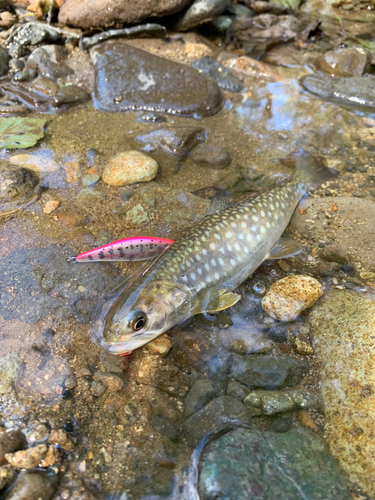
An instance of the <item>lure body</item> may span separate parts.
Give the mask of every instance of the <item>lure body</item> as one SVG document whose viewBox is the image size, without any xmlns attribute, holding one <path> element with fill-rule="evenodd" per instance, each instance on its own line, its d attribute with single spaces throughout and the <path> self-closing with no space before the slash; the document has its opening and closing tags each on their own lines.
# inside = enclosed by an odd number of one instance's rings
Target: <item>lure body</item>
<svg viewBox="0 0 375 500">
<path fill-rule="evenodd" d="M 67 261 L 76 262 L 121 261 L 137 261 L 146 260 L 156 256 L 175 242 L 173 240 L 148 236 L 136 236 L 112 242 L 100 247 L 85 252 L 75 257 L 69 257 Z"/>
</svg>

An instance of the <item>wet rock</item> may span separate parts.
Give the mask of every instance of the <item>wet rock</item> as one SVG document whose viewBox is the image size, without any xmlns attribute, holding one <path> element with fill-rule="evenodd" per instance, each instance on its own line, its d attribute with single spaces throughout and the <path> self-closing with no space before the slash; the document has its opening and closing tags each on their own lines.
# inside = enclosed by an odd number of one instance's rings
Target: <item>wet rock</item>
<svg viewBox="0 0 375 500">
<path fill-rule="evenodd" d="M 176 428 L 168 418 L 162 415 L 153 415 L 150 420 L 150 426 L 158 432 L 172 441 L 178 441 L 178 433 Z"/>
<path fill-rule="evenodd" d="M 25 450 L 21 450 L 14 453 L 9 453 L 5 454 L 5 457 L 9 463 L 13 466 L 17 468 L 24 469 L 29 469 L 37 467 L 41 460 L 45 458 L 48 449 L 45 444 L 41 444 Z"/>
<path fill-rule="evenodd" d="M 282 343 L 286 342 L 288 340 L 289 336 L 289 329 L 288 325 L 282 324 L 275 324 L 270 327 L 267 331 L 267 335 L 273 342 Z"/>
<path fill-rule="evenodd" d="M 58 429 L 56 430 L 52 430 L 49 437 L 48 442 L 50 444 L 59 446 L 65 451 L 71 451 L 73 450 L 75 446 L 73 442 L 67 433 L 62 429 Z"/>
<path fill-rule="evenodd" d="M 48 200 L 44 205 L 43 209 L 44 213 L 49 214 L 50 214 L 56 210 L 59 206 L 60 205 L 60 201 L 56 200 Z"/>
<path fill-rule="evenodd" d="M 332 76 L 344 77 L 353 76 L 358 77 L 369 71 L 371 65 L 372 57 L 371 52 L 361 47 L 345 47 L 347 48 L 336 49 L 316 58 L 312 63 L 315 70 L 325 72 Z"/>
<path fill-rule="evenodd" d="M 333 290 L 328 292 L 310 315 L 315 351 L 321 365 L 322 395 L 325 407 L 326 422 L 325 435 L 330 451 L 337 459 L 341 469 L 348 474 L 350 481 L 359 485 L 363 492 L 372 498 L 375 494 L 375 485 L 372 479 L 375 473 L 375 464 L 373 458 L 375 451 L 374 423 L 375 419 L 375 375 L 373 367 L 373 360 L 375 353 L 375 305 L 373 299 L 362 294 L 344 290 Z"/>
<path fill-rule="evenodd" d="M 90 99 L 90 95 L 86 91 L 86 90 L 81 87 L 74 85 L 69 85 L 61 88 L 53 97 L 53 105 L 56 107 L 61 107 L 67 105 L 72 105 L 81 103 L 86 101 Z"/>
<path fill-rule="evenodd" d="M 309 276 L 295 275 L 281 279 L 272 284 L 268 292 L 262 299 L 262 306 L 264 311 L 272 317 L 280 321 L 294 321 L 302 311 L 309 308 L 320 298 L 323 293 L 323 288 L 317 280 Z"/>
<path fill-rule="evenodd" d="M 156 2 L 139 2 L 136 4 L 130 0 L 109 0 L 105 4 L 100 0 L 91 1 L 87 0 L 68 0 L 60 7 L 58 21 L 63 25 L 70 25 L 85 29 L 89 29 L 93 27 L 107 27 L 116 23 L 135 24 L 147 18 L 165 16 L 179 11 L 189 3 L 188 0 L 163 0 Z"/>
<path fill-rule="evenodd" d="M 279 71 L 273 66 L 269 64 L 256 60 L 246 56 L 242 56 L 237 58 L 225 60 L 222 64 L 226 67 L 229 68 L 235 72 L 237 72 L 241 75 L 273 82 L 275 81 L 279 81 L 281 78 Z"/>
<path fill-rule="evenodd" d="M 57 216 L 60 222 L 65 226 L 69 228 L 74 228 L 80 226 L 84 224 L 86 218 L 82 215 L 74 212 L 70 212 L 62 211 L 63 212 L 59 212 Z"/>
<path fill-rule="evenodd" d="M 158 337 L 152 341 L 147 344 L 147 350 L 152 354 L 158 354 L 162 356 L 166 356 L 172 348 L 173 344 L 172 339 L 167 335 L 165 334 Z"/>
<path fill-rule="evenodd" d="M 231 499 L 242 500 L 261 500 L 283 498 L 290 500 L 299 500 L 303 498 L 333 500 L 349 500 L 351 496 L 341 472 L 329 452 L 322 438 L 310 430 L 299 428 L 282 433 L 260 432 L 255 430 L 241 429 L 233 430 L 207 446 L 202 463 L 199 484 L 200 499 L 205 500 Z"/>
<path fill-rule="evenodd" d="M 8 73 L 9 69 L 8 64 L 9 57 L 7 51 L 1 47 L 0 50 L 0 77 L 3 76 L 4 76 Z"/>
<path fill-rule="evenodd" d="M 269 415 L 305 408 L 317 407 L 319 400 L 315 394 L 307 390 L 293 389 L 295 390 L 279 391 L 255 391 L 248 394 L 243 401 L 252 416 Z"/>
<path fill-rule="evenodd" d="M 34 444 L 37 443 L 41 443 L 47 440 L 49 436 L 50 432 L 50 427 L 43 423 L 36 423 L 30 430 L 27 435 L 27 439 L 28 443 Z"/>
<path fill-rule="evenodd" d="M 239 92 L 242 90 L 243 86 L 240 80 L 231 73 L 226 67 L 221 64 L 214 61 L 208 56 L 205 56 L 196 60 L 192 63 L 192 67 L 214 79 L 220 88 L 232 92 Z"/>
<path fill-rule="evenodd" d="M 244 399 L 249 393 L 249 389 L 245 386 L 237 382 L 232 380 L 228 384 L 226 393 L 227 395 L 235 398 L 242 402 Z"/>
<path fill-rule="evenodd" d="M 124 386 L 123 380 L 118 376 L 114 374 L 110 373 L 105 373 L 101 372 L 97 371 L 99 372 L 95 372 L 94 377 L 93 375 L 94 380 L 100 384 L 101 384 L 106 387 L 109 392 L 118 392 L 122 390 Z"/>
<path fill-rule="evenodd" d="M 7 462 L 5 458 L 5 454 L 10 453 L 16 452 L 16 451 L 24 449 L 27 445 L 26 439 L 23 433 L 19 430 L 10 430 L 0 434 L 0 465 L 6 464 Z"/>
<path fill-rule="evenodd" d="M 159 129 L 139 135 L 135 138 L 139 143 L 144 144 L 143 150 L 151 153 L 162 152 L 177 158 L 182 158 L 186 156 L 199 144 L 205 141 L 206 137 L 206 131 L 201 127 L 178 127 L 174 128 Z"/>
<path fill-rule="evenodd" d="M 245 358 L 237 356 L 232 360 L 231 367 L 231 374 L 235 379 L 246 386 L 251 389 L 256 388 L 262 388 L 268 390 L 273 390 L 285 387 L 298 385 L 302 379 L 303 375 L 307 368 L 307 362 L 295 359 L 285 355 L 281 355 L 276 357 L 270 357 L 272 356 L 253 358 Z"/>
<path fill-rule="evenodd" d="M 303 88 L 320 98 L 326 101 L 331 101 L 345 106 L 363 108 L 375 108 L 375 76 L 369 76 L 365 78 L 359 77 L 341 78 L 321 75 L 308 75 L 302 78 L 300 82 Z"/>
<path fill-rule="evenodd" d="M 149 182 L 157 175 L 158 165 L 156 161 L 141 152 L 135 151 L 128 151 L 119 154 L 109 159 L 102 175 L 103 181 L 105 183 L 112 186 L 124 186 L 139 182 Z"/>
<path fill-rule="evenodd" d="M 219 16 L 210 22 L 206 23 L 202 25 L 201 30 L 204 34 L 211 35 L 215 35 L 224 33 L 230 28 L 232 24 L 232 20 L 230 16 L 226 16 L 222 15 L 224 16 Z"/>
<path fill-rule="evenodd" d="M 19 475 L 13 488 L 7 496 L 7 500 L 52 500 L 58 484 L 58 476 L 48 474 L 43 471 L 25 471 Z"/>
<path fill-rule="evenodd" d="M 189 417 L 198 411 L 205 406 L 212 400 L 214 399 L 217 393 L 211 380 L 199 380 L 196 381 L 187 395 L 185 401 L 185 416 Z"/>
<path fill-rule="evenodd" d="M 218 146 L 210 145 L 205 145 L 200 147 L 194 151 L 191 157 L 195 163 L 199 164 L 205 167 L 209 167 L 219 169 L 223 169 L 227 167 L 231 162 L 231 158 L 227 150 Z"/>
<path fill-rule="evenodd" d="M 222 396 L 215 399 L 199 411 L 194 414 L 185 421 L 184 427 L 186 438 L 191 445 L 195 446 L 204 439 L 219 433 L 223 431 L 234 427 L 247 426 L 251 423 L 251 417 L 247 410 L 247 407 L 237 400 L 229 396 Z"/>
<path fill-rule="evenodd" d="M 192 116 L 210 116 L 220 110 L 223 104 L 223 99 L 217 84 L 206 76 L 189 67 L 163 59 L 117 41 L 107 41 L 91 49 L 91 55 L 95 68 L 95 89 L 94 93 L 97 106 L 108 111 L 142 110 Z"/>
<path fill-rule="evenodd" d="M 39 182 L 38 176 L 30 170 L 25 168 L 12 166 L 5 163 L 0 163 L 0 203 L 9 202 L 18 199 L 27 198 Z"/>
<path fill-rule="evenodd" d="M 0 358 L 0 395 L 11 393 L 15 388 L 22 374 L 23 368 L 23 364 L 20 358 L 17 354 L 13 353 Z"/>
<path fill-rule="evenodd" d="M 99 43 L 101 43 L 112 38 L 122 38 L 126 39 L 147 37 L 148 38 L 163 38 L 166 36 L 167 32 L 166 28 L 160 24 L 152 23 L 148 23 L 143 25 L 119 29 L 107 30 L 90 37 L 85 37 L 81 39 L 79 45 L 81 49 L 86 50 Z"/>
<path fill-rule="evenodd" d="M 184 12 L 178 20 L 174 28 L 175 31 L 185 31 L 214 19 L 226 10 L 230 4 L 230 0 L 195 0 Z"/>
<path fill-rule="evenodd" d="M 150 220 L 145 209 L 144 208 L 141 204 L 136 204 L 133 208 L 126 212 L 126 214 L 125 218 L 126 222 L 133 226 L 139 226 L 145 224 L 149 224 Z"/>
<path fill-rule="evenodd" d="M 361 272 L 370 272 L 375 269 L 373 250 L 375 243 L 375 236 L 373 222 L 375 215 L 375 206 L 374 201 L 343 196 L 344 197 L 329 197 L 304 200 L 300 206 L 308 212 L 303 214 L 298 210 L 294 215 L 291 222 L 291 230 L 299 232 L 306 230 L 306 219 L 314 219 L 314 233 L 318 241 L 327 235 L 327 213 L 331 218 L 331 237 L 332 242 L 321 250 L 321 256 L 330 261 L 346 264 L 353 263 L 354 267 Z M 332 205 L 337 206 L 337 211 L 332 211 Z M 331 267 L 332 272 L 337 268 Z"/>
<path fill-rule="evenodd" d="M 26 64 L 28 68 L 35 71 L 41 76 L 55 80 L 58 78 L 65 77 L 73 73 L 73 70 L 66 65 L 64 61 L 67 53 L 63 47 L 58 45 L 45 45 L 34 50 L 29 57 Z"/>
<path fill-rule="evenodd" d="M 15 470 L 9 465 L 5 465 L 5 466 L 0 467 L 0 491 L 4 489 L 10 485 L 16 478 L 17 475 Z"/>
<path fill-rule="evenodd" d="M 273 432 L 286 432 L 290 430 L 293 424 L 293 418 L 291 413 L 281 413 L 268 418 L 265 422 L 265 430 Z"/>
<path fill-rule="evenodd" d="M 22 57 L 25 53 L 24 47 L 31 45 L 36 45 L 43 42 L 55 42 L 61 37 L 56 30 L 51 29 L 45 24 L 34 23 L 30 22 L 22 25 L 12 31 L 6 40 L 6 46 L 11 57 L 17 58 Z"/>
</svg>

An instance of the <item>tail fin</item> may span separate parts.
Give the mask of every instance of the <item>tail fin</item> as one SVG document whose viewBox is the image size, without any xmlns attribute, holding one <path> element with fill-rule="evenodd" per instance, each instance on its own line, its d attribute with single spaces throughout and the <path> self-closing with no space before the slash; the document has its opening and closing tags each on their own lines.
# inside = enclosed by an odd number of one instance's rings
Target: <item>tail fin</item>
<svg viewBox="0 0 375 500">
<path fill-rule="evenodd" d="M 311 154 L 301 148 L 300 150 L 292 153 L 287 157 L 287 164 L 291 160 L 295 165 L 295 172 L 293 176 L 294 180 L 300 183 L 302 188 L 307 191 L 316 187 L 328 181 L 333 179 L 337 176 L 338 172 L 322 165 L 322 161 L 315 159 Z"/>
</svg>

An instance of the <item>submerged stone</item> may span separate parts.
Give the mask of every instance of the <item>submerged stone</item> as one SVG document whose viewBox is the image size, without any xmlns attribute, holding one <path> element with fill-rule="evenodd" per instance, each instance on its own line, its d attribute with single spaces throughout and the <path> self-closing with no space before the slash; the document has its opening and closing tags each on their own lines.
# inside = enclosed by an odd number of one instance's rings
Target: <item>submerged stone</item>
<svg viewBox="0 0 375 500">
<path fill-rule="evenodd" d="M 194 162 L 201 165 L 205 167 L 209 167 L 218 169 L 222 169 L 227 167 L 231 162 L 231 158 L 227 150 L 218 146 L 212 145 L 204 145 L 198 149 L 193 153 L 192 158 Z"/>
<path fill-rule="evenodd" d="M 58 476 L 48 474 L 43 471 L 32 471 L 28 472 L 21 472 L 17 479 L 13 488 L 7 496 L 7 500 L 52 500 L 55 491 L 58 484 Z"/>
<path fill-rule="evenodd" d="M 335 102 L 342 105 L 346 105 L 351 107 L 366 108 L 375 108 L 375 76 L 342 78 L 328 76 L 320 74 L 321 75 L 307 75 L 300 80 L 302 87 L 313 94 L 324 100 Z"/>
<path fill-rule="evenodd" d="M 249 408 L 249 412 L 254 416 L 267 415 L 271 415 L 299 409 L 317 406 L 318 402 L 318 399 L 316 395 L 310 391 L 298 389 L 293 389 L 282 392 L 283 391 L 266 391 L 260 390 L 249 393 L 245 398 L 243 402 Z"/>
<path fill-rule="evenodd" d="M 52 80 L 66 76 L 73 73 L 72 69 L 66 65 L 64 61 L 67 54 L 64 48 L 58 45 L 45 45 L 47 46 L 40 47 L 34 50 L 29 57 L 26 64 L 29 69 L 34 70 L 40 75 L 47 78 L 51 78 Z"/>
<path fill-rule="evenodd" d="M 369 51 L 361 47 L 347 47 L 329 51 L 325 54 L 318 57 L 312 63 L 313 67 L 318 71 L 322 71 L 332 76 L 341 76 L 345 77 L 352 76 L 361 76 L 370 69 L 372 58 L 372 53 Z"/>
<path fill-rule="evenodd" d="M 371 498 L 375 497 L 375 484 L 373 479 L 375 475 L 375 437 L 374 433 L 375 419 L 375 375 L 374 368 L 375 346 L 375 303 L 372 297 L 344 290 L 333 290 L 328 292 L 310 315 L 316 354 L 321 365 L 322 395 L 325 407 L 326 425 L 324 432 L 331 452 L 337 459 L 342 470 L 348 474 L 351 481 L 359 485 L 363 492 Z"/>
<path fill-rule="evenodd" d="M 282 433 L 264 432 L 246 429 L 237 429 L 226 434 L 207 446 L 202 463 L 199 483 L 200 499 L 205 500 L 260 500 L 279 499 L 298 500 L 302 499 L 317 500 L 350 500 L 351 496 L 344 479 L 335 461 L 331 456 L 322 438 L 310 430 L 299 428 Z"/>
<path fill-rule="evenodd" d="M 213 115 L 221 109 L 224 101 L 219 88 L 216 83 L 206 76 L 189 67 L 164 59 L 127 45 L 119 41 L 111 40 L 91 49 L 91 55 L 95 68 L 95 88 L 94 93 L 96 106 L 108 111 L 146 110 L 172 114 L 201 117 Z"/>
<path fill-rule="evenodd" d="M 162 128 L 141 134 L 136 137 L 137 142 L 144 144 L 143 150 L 150 153 L 163 152 L 178 158 L 182 158 L 186 156 L 199 144 L 205 141 L 206 137 L 205 129 L 201 127 L 176 127 L 174 128 Z"/>
<path fill-rule="evenodd" d="M 0 395 L 3 395 L 12 392 L 16 386 L 21 376 L 23 369 L 23 365 L 21 359 L 16 353 L 12 353 L 0 359 Z"/>
<path fill-rule="evenodd" d="M 232 74 L 226 67 L 219 63 L 214 61 L 209 56 L 205 56 L 196 60 L 192 63 L 192 67 L 214 79 L 220 88 L 232 92 L 238 92 L 242 90 L 243 86 L 239 79 Z"/>
<path fill-rule="evenodd" d="M 103 172 L 103 182 L 109 185 L 118 187 L 140 182 L 149 182 L 157 175 L 158 165 L 155 160 L 138 151 L 127 151 L 110 158 Z"/>
<path fill-rule="evenodd" d="M 22 167 L 16 167 L 3 163 L 0 167 L 0 205 L 5 202 L 9 202 L 18 199 L 26 198 L 39 182 L 38 176 L 30 170 Z"/>
</svg>

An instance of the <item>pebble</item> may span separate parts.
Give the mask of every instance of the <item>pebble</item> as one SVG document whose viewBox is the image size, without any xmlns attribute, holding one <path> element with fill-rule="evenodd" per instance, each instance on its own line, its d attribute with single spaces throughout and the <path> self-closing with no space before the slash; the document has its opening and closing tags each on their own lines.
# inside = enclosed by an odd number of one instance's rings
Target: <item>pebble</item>
<svg viewBox="0 0 375 500">
<path fill-rule="evenodd" d="M 372 56 L 371 52 L 362 47 L 347 47 L 343 48 L 340 48 L 326 52 L 325 54 L 316 58 L 312 63 L 312 65 L 316 71 L 322 71 L 332 76 L 346 77 L 355 76 L 359 77 L 368 72 L 371 65 Z"/>
<path fill-rule="evenodd" d="M 233 378 L 250 389 L 261 388 L 268 390 L 273 390 L 291 386 L 295 386 L 299 384 L 308 365 L 305 361 L 296 359 L 286 355 L 281 355 L 277 356 L 255 357 L 250 358 L 237 356 L 233 357 L 230 368 Z"/>
<path fill-rule="evenodd" d="M 58 484 L 58 477 L 47 473 L 43 471 L 24 471 L 19 475 L 15 484 L 11 491 L 7 494 L 6 500 L 52 500 Z"/>
<path fill-rule="evenodd" d="M 300 334 L 293 338 L 294 342 L 294 347 L 296 352 L 301 355 L 312 355 L 314 354 L 314 350 L 312 346 L 309 337 L 306 335 L 302 335 Z"/>
<path fill-rule="evenodd" d="M 73 71 L 70 67 L 66 65 L 64 61 L 66 57 L 67 53 L 63 46 L 55 45 L 45 45 L 34 50 L 28 58 L 26 64 L 27 68 L 36 71 L 40 76 L 54 80 L 67 76 L 73 73 Z"/>
<path fill-rule="evenodd" d="M 338 461 L 340 467 L 348 476 L 351 482 L 359 486 L 363 492 L 371 498 L 375 497 L 375 464 L 374 460 L 375 448 L 374 424 L 375 420 L 375 375 L 373 362 L 375 354 L 375 306 L 373 298 L 357 292 L 333 289 L 328 291 L 310 315 L 311 331 L 314 340 L 315 354 L 320 365 L 321 390 L 325 409 L 326 423 L 324 433 L 331 452 Z"/>
<path fill-rule="evenodd" d="M 18 198 L 25 198 L 31 193 L 32 193 L 39 180 L 38 176 L 29 169 L 21 167 L 17 167 L 1 162 L 0 165 L 0 203 L 12 201 Z"/>
<path fill-rule="evenodd" d="M 154 179 L 157 174 L 158 168 L 157 162 L 143 153 L 138 151 L 128 151 L 119 154 L 109 160 L 103 172 L 103 182 L 109 185 L 118 187 L 133 184 L 139 182 L 148 182 Z"/>
<path fill-rule="evenodd" d="M 90 94 L 86 90 L 81 87 L 74 85 L 67 85 L 60 88 L 58 92 L 52 97 L 52 103 L 54 107 L 62 107 L 66 105 L 72 105 L 81 103 L 86 101 L 90 99 Z"/>
<path fill-rule="evenodd" d="M 318 432 L 318 427 L 313 419 L 308 413 L 306 410 L 300 410 L 297 415 L 298 416 L 298 420 L 302 426 L 307 427 L 311 429 L 315 432 Z"/>
<path fill-rule="evenodd" d="M 122 390 L 124 386 L 124 382 L 120 377 L 114 374 L 110 373 L 105 373 L 97 371 L 93 376 L 94 381 L 103 386 L 110 392 L 118 392 Z"/>
<path fill-rule="evenodd" d="M 49 436 L 50 432 L 50 427 L 47 425 L 43 423 L 35 423 L 27 434 L 27 440 L 29 444 L 41 443 L 47 440 Z"/>
<path fill-rule="evenodd" d="M 78 370 L 77 375 L 79 377 L 92 377 L 92 373 L 91 372 L 88 368 L 84 367 Z"/>
<path fill-rule="evenodd" d="M 176 428 L 170 420 L 166 416 L 162 415 L 153 415 L 150 420 L 150 426 L 162 435 L 166 437 L 171 441 L 177 441 L 179 436 L 178 437 L 178 432 Z"/>
<path fill-rule="evenodd" d="M 10 485 L 16 478 L 17 475 L 14 469 L 9 465 L 5 465 L 1 467 L 0 468 L 0 491 L 4 489 Z"/>
<path fill-rule="evenodd" d="M 167 122 L 167 119 L 163 116 L 159 114 L 151 112 L 147 113 L 142 114 L 136 118 L 136 122 L 156 123 L 160 123 Z"/>
<path fill-rule="evenodd" d="M 72 390 L 76 388 L 77 384 L 77 382 L 75 378 L 73 377 L 69 377 L 65 380 L 64 385 L 64 387 L 69 390 Z"/>
<path fill-rule="evenodd" d="M 125 217 L 125 221 L 129 224 L 133 226 L 139 226 L 145 224 L 149 224 L 150 220 L 146 211 L 142 205 L 141 204 L 137 204 L 131 209 L 127 211 Z"/>
<path fill-rule="evenodd" d="M 250 390 L 245 386 L 236 381 L 231 380 L 228 384 L 226 392 L 227 395 L 235 398 L 242 402 L 247 395 L 249 394 Z"/>
<path fill-rule="evenodd" d="M 94 381 L 91 385 L 91 387 L 90 389 L 92 393 L 95 397 L 99 397 L 103 395 L 105 393 L 106 389 L 106 388 L 104 385 Z"/>
<path fill-rule="evenodd" d="M 173 27 L 175 31 L 186 31 L 192 28 L 208 22 L 214 19 L 226 10 L 230 4 L 230 0 L 194 0 L 192 4 L 186 9 L 177 21 L 176 25 Z"/>
<path fill-rule="evenodd" d="M 6 464 L 7 462 L 5 458 L 5 454 L 15 452 L 23 449 L 27 446 L 27 442 L 25 436 L 21 430 L 9 430 L 11 431 L 2 432 L 0 435 L 0 465 Z"/>
<path fill-rule="evenodd" d="M 60 166 L 58 162 L 54 160 L 48 152 L 49 151 L 43 151 L 38 154 L 21 153 L 13 155 L 9 158 L 9 163 L 16 165 L 20 165 L 28 169 L 38 173 L 39 172 L 47 173 L 54 172 L 60 170 Z"/>
<path fill-rule="evenodd" d="M 200 117 L 210 116 L 217 113 L 224 106 L 224 99 L 216 82 L 192 68 L 154 55 L 122 43 L 116 40 L 110 40 L 94 47 L 90 53 L 95 69 L 94 105 L 108 111 L 140 110 L 166 113 L 176 115 Z"/>
<path fill-rule="evenodd" d="M 225 90 L 232 92 L 240 92 L 243 88 L 241 81 L 229 71 L 226 67 L 219 63 L 214 61 L 209 56 L 205 56 L 195 60 L 192 64 L 192 67 L 199 71 L 204 73 L 215 80 L 219 87 Z"/>
<path fill-rule="evenodd" d="M 17 468 L 24 469 L 29 469 L 34 468 L 38 466 L 42 459 L 44 459 L 47 453 L 47 448 L 46 444 L 40 444 L 25 450 L 21 450 L 13 453 L 9 453 L 5 454 L 5 457 L 9 463 L 13 466 Z"/>
<path fill-rule="evenodd" d="M 263 310 L 273 318 L 283 322 L 292 321 L 297 318 L 300 313 L 306 309 L 311 307 L 323 294 L 323 288 L 317 280 L 309 276 L 295 275 L 281 279 L 272 284 L 267 294 L 263 297 L 262 302 Z"/>
<path fill-rule="evenodd" d="M 249 393 L 243 401 L 252 416 L 271 415 L 304 408 L 316 407 L 318 403 L 318 399 L 316 395 L 310 391 L 298 389 L 289 389 L 285 391 L 268 391 L 260 390 Z"/>
<path fill-rule="evenodd" d="M 205 406 L 212 400 L 214 399 L 217 393 L 211 380 L 197 380 L 192 387 L 186 397 L 185 402 L 185 416 L 189 417 L 198 411 Z"/>
<path fill-rule="evenodd" d="M 100 176 L 96 174 L 88 174 L 84 176 L 82 180 L 82 183 L 84 187 L 88 187 L 94 185 L 100 180 Z"/>
<path fill-rule="evenodd" d="M 195 150 L 192 154 L 191 157 L 194 162 L 204 167 L 208 167 L 218 169 L 223 169 L 229 166 L 231 162 L 231 158 L 227 150 L 218 146 L 210 145 L 203 145 Z"/>
<path fill-rule="evenodd" d="M 59 446 L 65 451 L 71 451 L 74 449 L 75 445 L 71 439 L 66 432 L 62 429 L 58 429 L 56 430 L 52 430 L 49 437 L 48 442 L 50 444 Z"/>
<path fill-rule="evenodd" d="M 56 200 L 48 200 L 44 205 L 43 211 L 47 214 L 50 214 L 57 209 L 60 205 L 60 201 Z"/>
<path fill-rule="evenodd" d="M 0 395 L 8 394 L 13 392 L 22 374 L 23 370 L 23 365 L 19 356 L 14 353 L 12 353 L 0 358 Z"/>
<path fill-rule="evenodd" d="M 168 335 L 165 334 L 158 337 L 152 341 L 147 344 L 147 350 L 152 354 L 158 354 L 162 356 L 166 356 L 169 352 L 171 349 L 173 345 L 173 343 L 171 339 Z"/>
<path fill-rule="evenodd" d="M 245 405 L 236 399 L 229 396 L 222 396 L 213 400 L 199 411 L 190 416 L 184 423 L 184 427 L 186 438 L 189 444 L 195 447 L 204 439 L 217 434 L 226 430 L 231 429 L 236 426 L 249 425 L 251 421 L 251 417 Z"/>
<path fill-rule="evenodd" d="M 344 478 L 335 461 L 331 456 L 322 438 L 309 429 L 297 428 L 281 433 L 244 429 L 233 430 L 207 445 L 201 460 L 199 487 L 200 498 L 207 500 L 227 499 L 244 500 L 259 500 L 278 499 L 299 500 L 303 499 L 350 500 L 351 496 Z"/>
</svg>

